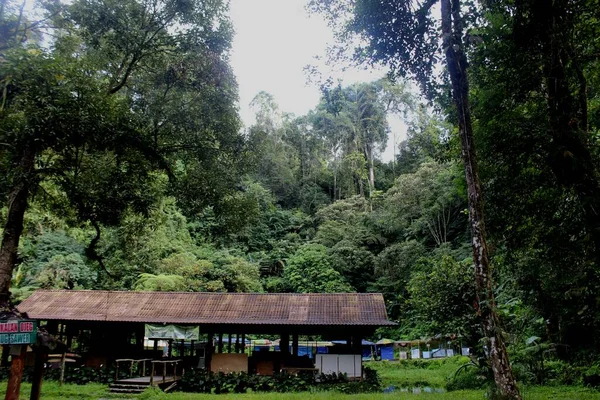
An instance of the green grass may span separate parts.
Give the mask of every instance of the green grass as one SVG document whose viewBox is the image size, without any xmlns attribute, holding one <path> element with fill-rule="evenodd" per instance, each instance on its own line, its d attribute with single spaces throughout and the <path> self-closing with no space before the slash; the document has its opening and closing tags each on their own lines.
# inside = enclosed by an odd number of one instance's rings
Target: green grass
<svg viewBox="0 0 600 400">
<path fill-rule="evenodd" d="M 184 393 L 172 393 L 166 394 L 158 390 L 149 390 L 140 396 L 128 395 L 117 395 L 109 393 L 107 385 L 99 384 L 78 385 L 68 384 L 59 387 L 58 382 L 44 381 L 42 389 L 42 400 L 65 399 L 104 399 L 175 400 L 322 400 L 330 399 L 361 400 L 416 400 L 420 399 L 445 400 L 478 400 L 485 399 L 485 392 L 481 390 L 458 391 L 442 393 L 427 393 L 415 394 L 396 391 L 391 394 L 380 393 L 353 395 L 346 395 L 335 392 L 271 393 L 259 393 L 215 395 Z M 371 368 L 378 370 L 385 387 L 393 384 L 396 388 L 427 386 L 440 389 L 445 386 L 447 378 L 469 359 L 456 357 L 451 359 L 389 362 L 371 362 L 366 364 Z M 565 400 L 600 400 L 600 391 L 591 390 L 575 386 L 537 387 L 521 387 L 525 400 L 546 400 L 550 399 Z M 20 399 L 28 399 L 31 385 L 23 383 Z M 6 391 L 6 382 L 0 382 L 0 395 Z"/>
<path fill-rule="evenodd" d="M 416 400 L 420 399 L 443 400 L 481 400 L 485 398 L 483 391 L 460 391 L 437 394 L 430 394 L 424 393 L 417 395 L 411 393 L 375 394 L 345 395 L 333 392 L 299 393 L 264 393 L 242 394 L 213 395 L 182 393 L 173 393 L 167 394 L 156 391 L 150 391 L 139 396 L 113 395 L 109 393 L 106 385 L 90 384 L 82 386 L 67 384 L 60 387 L 54 382 L 44 382 L 42 394 L 42 399 L 46 400 L 69 399 L 122 399 L 157 400 L 161 399 L 170 400 L 314 400 L 340 399 L 349 400 L 353 399 L 360 400 Z M 577 387 L 527 387 L 522 389 L 525 400 L 546 400 L 550 399 L 565 400 L 600 400 L 600 392 Z M 23 384 L 20 398 L 24 400 L 29 399 L 30 384 Z M 0 394 L 5 392 L 6 382 L 1 382 L 0 387 Z"/>
<path fill-rule="evenodd" d="M 452 357 L 454 358 L 411 361 L 412 360 L 370 362 L 366 362 L 365 365 L 378 371 L 385 388 L 391 385 L 398 387 L 423 387 L 444 388 L 449 377 L 453 376 L 460 366 L 470 361 L 467 357 Z"/>
</svg>

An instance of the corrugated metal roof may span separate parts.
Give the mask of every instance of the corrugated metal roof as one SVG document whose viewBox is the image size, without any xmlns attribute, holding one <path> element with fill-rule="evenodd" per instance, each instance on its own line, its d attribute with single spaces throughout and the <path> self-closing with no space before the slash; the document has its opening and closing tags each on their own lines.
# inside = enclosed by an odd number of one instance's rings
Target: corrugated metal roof
<svg viewBox="0 0 600 400">
<path fill-rule="evenodd" d="M 18 306 L 19 311 L 27 313 L 30 318 L 42 320 L 69 320 L 195 324 L 244 324 L 267 325 L 350 325 L 375 326 L 396 325 L 388 320 L 382 295 L 371 293 L 306 294 L 219 293 L 175 292 L 97 291 L 93 290 L 76 291 L 71 290 L 38 290 Z"/>
</svg>

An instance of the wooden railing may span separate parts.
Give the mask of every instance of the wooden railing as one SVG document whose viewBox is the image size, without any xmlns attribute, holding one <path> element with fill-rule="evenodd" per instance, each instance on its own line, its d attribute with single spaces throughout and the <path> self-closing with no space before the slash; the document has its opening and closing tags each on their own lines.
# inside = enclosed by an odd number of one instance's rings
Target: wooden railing
<svg viewBox="0 0 600 400">
<path fill-rule="evenodd" d="M 152 386 L 154 383 L 155 370 L 157 365 L 162 364 L 162 382 L 160 383 L 165 383 L 167 374 L 166 373 L 168 365 L 172 366 L 173 370 L 173 374 L 174 380 L 177 380 L 177 364 L 183 360 L 178 359 L 174 360 L 158 360 L 152 361 L 152 368 L 150 378 L 150 385 Z M 183 369 L 182 374 L 183 376 Z"/>
<path fill-rule="evenodd" d="M 139 363 L 142 363 L 142 371 L 141 376 L 145 376 L 146 372 L 146 362 L 150 362 L 153 360 L 151 359 L 145 358 L 147 359 L 119 359 L 115 360 L 116 364 L 115 381 L 119 380 L 118 372 L 119 374 L 119 367 L 120 363 L 130 363 L 129 370 L 129 378 L 133 377 L 133 367 L 134 365 L 138 365 L 139 367 Z"/>
</svg>

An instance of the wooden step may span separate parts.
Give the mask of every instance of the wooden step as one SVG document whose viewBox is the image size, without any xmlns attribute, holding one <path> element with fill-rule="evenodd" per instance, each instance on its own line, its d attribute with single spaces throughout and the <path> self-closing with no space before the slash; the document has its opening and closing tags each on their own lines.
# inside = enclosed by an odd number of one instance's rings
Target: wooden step
<svg viewBox="0 0 600 400">
<path fill-rule="evenodd" d="M 149 387 L 149 385 L 124 384 L 117 383 L 113 383 L 109 385 L 109 391 L 113 393 L 141 393 Z"/>
</svg>

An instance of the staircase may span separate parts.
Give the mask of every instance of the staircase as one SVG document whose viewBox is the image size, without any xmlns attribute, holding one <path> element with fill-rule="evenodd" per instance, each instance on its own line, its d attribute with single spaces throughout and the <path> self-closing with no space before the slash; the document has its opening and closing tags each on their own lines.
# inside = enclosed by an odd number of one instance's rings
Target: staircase
<svg viewBox="0 0 600 400">
<path fill-rule="evenodd" d="M 151 385 L 148 384 L 140 384 L 122 383 L 116 382 L 109 385 L 109 390 L 111 393 L 132 394 L 139 394 L 143 392 L 147 388 Z"/>
</svg>

